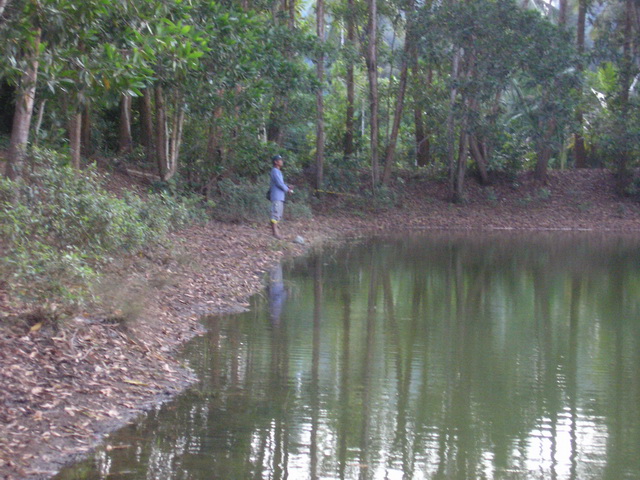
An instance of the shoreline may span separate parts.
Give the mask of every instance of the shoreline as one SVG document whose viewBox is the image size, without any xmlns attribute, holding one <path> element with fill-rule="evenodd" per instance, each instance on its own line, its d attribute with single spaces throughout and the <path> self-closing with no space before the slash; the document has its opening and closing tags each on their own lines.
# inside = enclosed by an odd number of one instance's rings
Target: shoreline
<svg viewBox="0 0 640 480">
<path fill-rule="evenodd" d="M 277 240 L 270 235 L 268 225 L 226 224 L 214 221 L 171 235 L 175 250 L 157 249 L 143 258 L 125 259 L 110 271 L 102 285 L 102 301 L 109 307 L 101 311 L 91 309 L 64 321 L 37 324 L 37 319 L 9 326 L 0 322 L 0 467 L 0 480 L 49 479 L 63 466 L 84 457 L 111 432 L 134 420 L 140 414 L 175 397 L 198 379 L 177 360 L 176 353 L 187 341 L 203 332 L 201 316 L 236 312 L 247 308 L 249 297 L 263 290 L 265 275 L 271 266 L 285 258 L 302 256 L 311 249 L 359 237 L 427 232 L 493 233 L 563 232 L 640 235 L 640 204 L 616 199 L 603 184 L 603 176 L 590 173 L 573 190 L 584 192 L 585 198 L 577 198 L 563 178 L 549 186 L 551 198 L 525 202 L 507 201 L 497 188 L 496 198 L 484 198 L 482 190 L 465 205 L 450 205 L 431 188 L 428 195 L 412 192 L 398 209 L 382 213 L 346 214 L 329 200 L 312 220 L 283 221 L 283 232 L 288 240 Z M 306 240 L 304 246 L 291 242 L 298 234 Z M 593 202 L 590 208 L 581 208 L 582 202 Z"/>
</svg>

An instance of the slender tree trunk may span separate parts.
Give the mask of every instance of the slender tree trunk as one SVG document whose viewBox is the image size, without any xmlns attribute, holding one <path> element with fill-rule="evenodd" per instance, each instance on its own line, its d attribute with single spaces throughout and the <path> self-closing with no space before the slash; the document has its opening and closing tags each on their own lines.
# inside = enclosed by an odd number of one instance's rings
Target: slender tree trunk
<svg viewBox="0 0 640 480">
<path fill-rule="evenodd" d="M 586 152 L 583 131 L 584 127 L 583 110 L 579 100 L 578 107 L 576 111 L 577 130 L 574 136 L 575 160 L 575 166 L 578 168 L 586 168 Z M 580 56 L 584 55 L 585 43 L 586 9 L 587 7 L 586 0 L 579 0 L 577 27 L 577 49 Z M 583 73 L 584 69 L 583 61 L 581 57 L 578 62 L 578 71 Z M 581 91 L 579 96 L 582 97 Z"/>
<path fill-rule="evenodd" d="M 296 26 L 296 0 L 288 0 L 288 9 L 289 19 L 288 17 L 289 24 L 289 28 L 293 30 Z"/>
<path fill-rule="evenodd" d="M 464 183 L 466 174 L 467 164 L 468 141 L 469 136 L 466 130 L 467 122 L 467 113 L 465 113 L 461 128 L 458 150 L 455 185 L 453 201 L 457 203 L 464 201 Z"/>
<path fill-rule="evenodd" d="M 88 104 L 84 106 L 82 114 L 81 139 L 81 153 L 83 157 L 88 158 L 94 153 L 94 150 L 92 140 L 92 123 L 91 106 L 92 105 Z"/>
<path fill-rule="evenodd" d="M 6 7 L 9 3 L 9 0 L 0 0 L 0 24 L 3 23 L 3 19 L 2 17 L 4 13 L 4 11 Z"/>
<path fill-rule="evenodd" d="M 20 81 L 14 115 L 5 174 L 9 179 L 14 180 L 18 179 L 21 175 L 26 153 L 36 91 L 37 75 L 39 64 L 38 56 L 41 36 L 41 30 L 36 30 L 32 48 L 27 55 L 27 67 Z"/>
<path fill-rule="evenodd" d="M 633 0 L 625 0 L 624 36 L 623 43 L 623 57 L 621 61 L 620 90 L 620 111 L 618 115 L 618 131 L 621 132 L 620 138 L 625 138 L 628 129 L 629 91 L 631 83 L 631 74 L 633 66 L 632 51 L 632 37 L 633 31 L 632 24 Z M 620 193 L 624 194 L 631 182 L 630 161 L 630 154 L 626 142 L 622 142 L 617 158 L 617 188 Z"/>
<path fill-rule="evenodd" d="M 168 144 L 167 127 L 166 106 L 162 87 L 159 85 L 155 87 L 155 97 L 156 119 L 155 131 L 156 145 L 156 156 L 158 167 L 158 172 L 161 180 L 164 181 L 168 180 L 168 159 L 167 155 L 168 151 L 167 144 Z"/>
<path fill-rule="evenodd" d="M 269 118 L 269 122 L 267 128 L 267 140 L 273 142 L 280 146 L 283 146 L 283 132 L 281 125 L 282 112 L 285 110 L 284 105 L 284 100 L 280 98 L 276 98 L 272 107 Z"/>
<path fill-rule="evenodd" d="M 414 58 L 413 63 L 414 95 L 414 115 L 415 133 L 416 155 L 416 162 L 418 166 L 423 167 L 429 164 L 430 160 L 430 141 L 425 128 L 423 117 L 423 110 L 421 104 L 415 97 L 422 88 L 418 85 L 419 79 L 419 71 L 417 57 L 417 51 L 414 47 L 412 54 Z M 428 69 L 426 89 L 431 88 L 432 78 L 432 69 Z"/>
<path fill-rule="evenodd" d="M 222 117 L 223 113 L 223 107 L 216 107 L 213 113 L 212 122 L 209 129 L 209 136 L 207 144 L 207 157 L 213 165 L 219 164 L 222 160 L 223 156 L 222 137 L 219 121 Z"/>
<path fill-rule="evenodd" d="M 562 27 L 566 27 L 567 22 L 567 18 L 568 0 L 559 0 L 558 22 L 558 24 Z"/>
<path fill-rule="evenodd" d="M 78 106 L 74 106 L 68 121 L 68 133 L 70 145 L 71 161 L 72 167 L 78 170 L 81 165 L 81 143 L 82 121 L 82 113 Z"/>
<path fill-rule="evenodd" d="M 132 97 L 123 93 L 120 99 L 120 111 L 118 151 L 119 155 L 125 155 L 131 153 L 133 144 L 131 129 L 131 113 Z"/>
<path fill-rule="evenodd" d="M 430 159 L 430 139 L 426 136 L 425 131 L 422 108 L 417 104 L 414 108 L 415 135 L 416 151 L 416 162 L 418 166 L 423 167 L 428 166 Z"/>
<path fill-rule="evenodd" d="M 139 100 L 139 105 L 141 132 L 140 141 L 144 149 L 147 162 L 153 162 L 155 158 L 154 143 L 154 132 L 152 103 L 151 92 L 150 88 L 144 88 L 142 97 Z"/>
<path fill-rule="evenodd" d="M 382 185 L 388 185 L 391 177 L 391 172 L 392 166 L 395 160 L 395 153 L 400 126 L 404 105 L 408 74 L 409 58 L 412 48 L 412 37 L 411 33 L 412 25 L 408 23 L 406 30 L 404 48 L 400 70 L 399 88 L 396 101 L 393 124 L 385 157 L 385 163 L 382 180 Z M 414 1 L 410 0 L 407 7 L 406 15 L 410 18 L 413 13 L 414 5 Z"/>
<path fill-rule="evenodd" d="M 378 153 L 379 137 L 379 110 L 377 48 L 377 0 L 368 0 L 368 42 L 366 52 L 366 62 L 369 82 L 370 112 L 370 132 L 372 187 L 375 189 L 379 181 L 379 157 Z"/>
<path fill-rule="evenodd" d="M 41 101 L 40 102 L 36 119 L 36 123 L 34 129 L 34 146 L 38 146 L 38 140 L 39 134 L 43 120 L 46 103 L 46 99 Z"/>
<path fill-rule="evenodd" d="M 347 103 L 346 110 L 346 127 L 344 149 L 344 157 L 349 158 L 353 156 L 354 152 L 354 136 L 355 96 L 354 66 L 353 61 L 348 60 L 346 75 Z M 356 39 L 355 32 L 354 10 L 355 8 L 355 0 L 348 0 L 347 25 L 347 43 L 349 48 L 354 48 Z"/>
<path fill-rule="evenodd" d="M 323 47 L 325 38 L 325 23 L 324 0 L 317 0 L 316 8 L 317 26 L 317 35 L 321 46 L 317 61 L 317 78 L 319 86 L 316 95 L 317 116 L 316 123 L 316 189 L 321 189 L 323 184 L 324 150 L 325 137 L 324 124 L 324 101 L 323 92 L 324 88 L 325 56 L 323 51 Z"/>
<path fill-rule="evenodd" d="M 481 184 L 485 185 L 489 183 L 488 172 L 488 167 L 486 158 L 486 154 L 482 145 L 475 136 L 470 136 L 468 140 L 471 152 L 474 159 L 476 163 L 480 177 Z"/>
<path fill-rule="evenodd" d="M 456 85 L 459 77 L 459 69 L 462 52 L 459 48 L 454 54 L 452 62 L 452 71 L 451 78 L 452 82 L 449 101 L 449 110 L 447 120 L 447 132 L 448 154 L 449 184 L 450 193 L 455 197 L 455 178 L 456 174 L 455 163 L 455 129 L 454 114 L 457 98 L 457 89 Z"/>
<path fill-rule="evenodd" d="M 539 127 L 540 130 L 545 129 L 544 133 L 541 139 L 538 140 L 538 144 L 537 153 L 538 157 L 534 173 L 534 178 L 540 182 L 546 182 L 547 178 L 548 164 L 552 154 L 552 146 L 551 148 L 553 134 L 556 128 L 556 121 L 553 117 L 552 119 L 544 119 L 540 120 Z"/>
<path fill-rule="evenodd" d="M 170 136 L 168 157 L 167 180 L 173 177 L 177 171 L 178 167 L 179 154 L 182 141 L 182 136 L 185 114 L 183 106 L 183 96 L 176 90 L 173 96 L 173 113 L 170 126 L 171 135 Z"/>
</svg>

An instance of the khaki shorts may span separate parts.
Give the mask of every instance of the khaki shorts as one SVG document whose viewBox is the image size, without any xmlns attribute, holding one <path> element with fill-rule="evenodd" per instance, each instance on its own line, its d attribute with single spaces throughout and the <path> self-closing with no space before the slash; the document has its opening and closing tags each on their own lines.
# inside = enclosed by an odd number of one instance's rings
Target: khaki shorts
<svg viewBox="0 0 640 480">
<path fill-rule="evenodd" d="M 282 218 L 284 206 L 284 202 L 282 201 L 272 201 L 271 204 L 271 222 L 275 223 L 279 222 Z"/>
</svg>

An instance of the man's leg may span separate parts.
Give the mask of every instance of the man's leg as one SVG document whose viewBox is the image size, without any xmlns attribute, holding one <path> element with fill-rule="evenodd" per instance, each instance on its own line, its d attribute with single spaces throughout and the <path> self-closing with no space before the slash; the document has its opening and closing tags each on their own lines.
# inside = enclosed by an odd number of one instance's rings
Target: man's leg
<svg viewBox="0 0 640 480">
<path fill-rule="evenodd" d="M 278 223 L 282 217 L 283 209 L 283 202 L 279 201 L 272 202 L 271 217 L 271 226 L 273 235 L 278 239 L 282 238 L 279 232 Z"/>
</svg>

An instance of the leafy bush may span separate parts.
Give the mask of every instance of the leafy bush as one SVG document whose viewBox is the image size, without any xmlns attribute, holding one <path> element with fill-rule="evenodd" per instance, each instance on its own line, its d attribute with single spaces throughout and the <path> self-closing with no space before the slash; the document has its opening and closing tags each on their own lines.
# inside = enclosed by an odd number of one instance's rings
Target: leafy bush
<svg viewBox="0 0 640 480">
<path fill-rule="evenodd" d="M 168 231 L 185 226 L 203 216 L 203 211 L 193 198 L 181 199 L 165 194 L 152 194 L 145 200 L 130 193 L 118 199 L 102 187 L 102 178 L 94 167 L 80 173 L 67 166 L 60 166 L 56 154 L 45 152 L 52 164 L 59 164 L 52 168 L 39 168 L 27 178 L 19 182 L 12 182 L 4 178 L 0 179 L 0 242 L 7 248 L 0 260 L 0 272 L 14 293 L 28 300 L 35 301 L 59 299 L 63 301 L 79 302 L 87 292 L 90 282 L 97 276 L 96 266 L 111 254 L 124 251 L 135 252 L 160 240 Z"/>
</svg>

